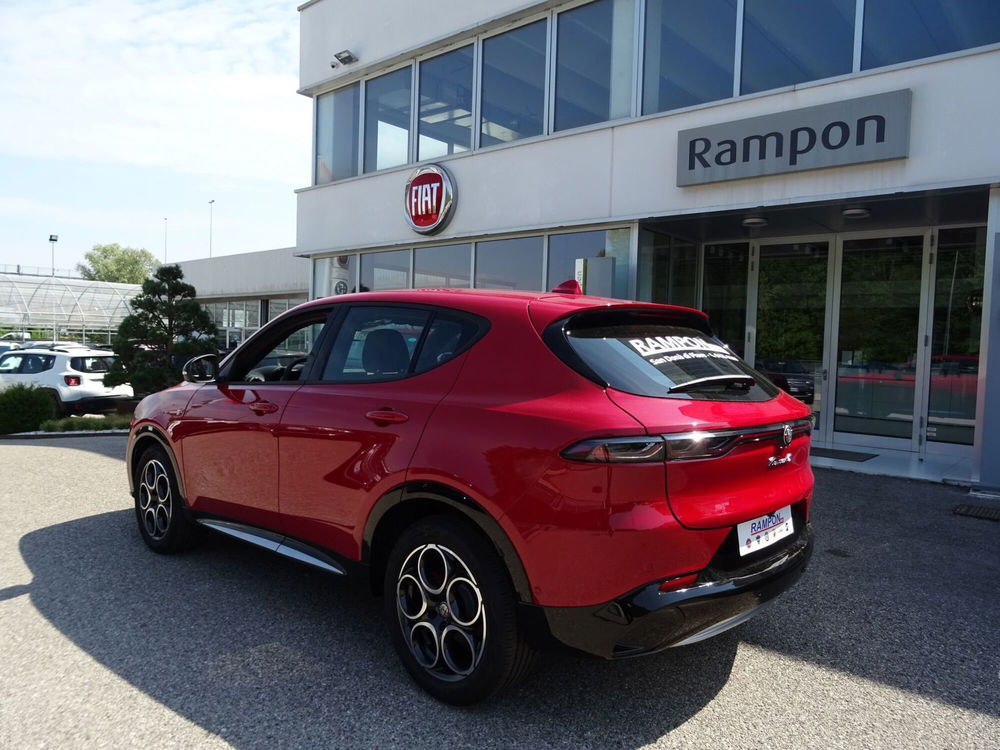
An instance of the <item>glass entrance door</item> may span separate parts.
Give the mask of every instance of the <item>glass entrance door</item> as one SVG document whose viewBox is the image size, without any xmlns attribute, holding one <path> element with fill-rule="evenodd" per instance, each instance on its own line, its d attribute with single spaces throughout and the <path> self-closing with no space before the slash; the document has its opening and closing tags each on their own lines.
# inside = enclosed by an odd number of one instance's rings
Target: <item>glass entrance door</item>
<svg viewBox="0 0 1000 750">
<path fill-rule="evenodd" d="M 836 344 L 834 351 L 836 373 L 833 424 L 837 439 L 873 446 L 916 448 L 915 416 L 918 399 L 918 376 L 923 364 L 921 341 L 921 305 L 927 234 L 901 236 L 843 239 L 841 252 Z"/>
<path fill-rule="evenodd" d="M 824 360 L 827 313 L 827 283 L 830 249 L 829 239 L 758 245 L 756 285 L 751 274 L 751 289 L 755 289 L 755 310 L 752 316 L 754 366 L 795 397 L 812 408 L 818 431 L 826 429 L 823 402 L 826 367 Z"/>
</svg>

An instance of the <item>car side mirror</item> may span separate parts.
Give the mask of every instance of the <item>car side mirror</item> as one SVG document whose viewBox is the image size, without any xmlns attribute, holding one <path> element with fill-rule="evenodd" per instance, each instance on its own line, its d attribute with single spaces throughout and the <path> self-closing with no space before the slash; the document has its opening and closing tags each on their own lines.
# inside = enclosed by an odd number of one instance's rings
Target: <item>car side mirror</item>
<svg viewBox="0 0 1000 750">
<path fill-rule="evenodd" d="M 217 355 L 213 354 L 205 354 L 191 359 L 186 362 L 182 369 L 182 376 L 184 381 L 194 383 L 211 381 L 216 379 L 219 369 L 219 360 Z"/>
</svg>

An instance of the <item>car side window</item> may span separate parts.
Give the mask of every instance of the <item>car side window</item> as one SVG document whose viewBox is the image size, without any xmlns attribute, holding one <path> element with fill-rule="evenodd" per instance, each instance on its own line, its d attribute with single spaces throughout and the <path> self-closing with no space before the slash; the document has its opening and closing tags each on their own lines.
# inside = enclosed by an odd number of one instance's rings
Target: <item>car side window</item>
<svg viewBox="0 0 1000 750">
<path fill-rule="evenodd" d="M 276 337 L 255 342 L 245 357 L 239 358 L 230 378 L 233 382 L 260 382 L 297 381 L 308 364 L 318 344 L 330 310 L 321 309 L 312 314 L 299 318 L 297 322 L 273 332 Z"/>
<path fill-rule="evenodd" d="M 431 316 L 430 311 L 403 307 L 377 307 L 360 306 L 351 308 L 341 324 L 322 373 L 322 380 L 332 382 L 368 382 L 398 379 L 408 376 L 413 371 L 414 357 Z"/>
<path fill-rule="evenodd" d="M 21 374 L 34 374 L 42 372 L 51 368 L 54 357 L 43 355 L 29 354 L 31 355 L 24 355 L 24 359 L 21 368 Z"/>
<path fill-rule="evenodd" d="M 18 372 L 23 359 L 23 355 L 9 354 L 0 359 L 0 374 L 13 374 Z"/>
<path fill-rule="evenodd" d="M 445 313 L 437 313 L 433 318 L 428 333 L 419 353 L 415 371 L 423 372 L 446 362 L 461 352 L 478 331 L 478 326 L 469 319 L 449 315 Z"/>
</svg>

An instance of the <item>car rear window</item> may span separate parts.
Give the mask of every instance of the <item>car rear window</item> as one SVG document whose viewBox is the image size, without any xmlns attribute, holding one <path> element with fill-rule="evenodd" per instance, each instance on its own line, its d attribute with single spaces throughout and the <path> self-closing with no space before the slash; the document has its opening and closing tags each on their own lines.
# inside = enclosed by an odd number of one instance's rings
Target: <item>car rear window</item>
<svg viewBox="0 0 1000 750">
<path fill-rule="evenodd" d="M 568 348 L 556 353 L 582 373 L 614 389 L 642 396 L 723 401 L 766 401 L 778 395 L 778 388 L 734 354 L 725 344 L 707 332 L 679 323 L 677 319 L 666 318 L 658 320 L 646 314 L 640 321 L 633 316 L 623 316 L 617 321 L 607 315 L 588 321 L 586 315 L 561 326 L 561 334 Z"/>
<path fill-rule="evenodd" d="M 107 373 L 112 367 L 116 358 L 112 356 L 94 356 L 90 357 L 72 357 L 70 361 L 70 366 L 74 371 L 89 373 Z"/>
</svg>

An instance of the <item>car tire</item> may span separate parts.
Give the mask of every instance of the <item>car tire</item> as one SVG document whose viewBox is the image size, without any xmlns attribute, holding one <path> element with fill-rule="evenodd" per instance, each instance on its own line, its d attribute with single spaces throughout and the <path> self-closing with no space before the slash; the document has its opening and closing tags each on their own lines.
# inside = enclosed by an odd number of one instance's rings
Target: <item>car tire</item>
<svg viewBox="0 0 1000 750">
<path fill-rule="evenodd" d="M 419 521 L 404 531 L 389 556 L 384 581 L 384 610 L 394 647 L 412 678 L 433 697 L 451 705 L 470 705 L 486 699 L 522 679 L 533 668 L 537 655 L 525 639 L 517 617 L 517 599 L 506 568 L 492 544 L 469 522 L 450 516 L 434 516 Z"/>
<path fill-rule="evenodd" d="M 179 552 L 191 548 L 199 539 L 199 528 L 187 516 L 172 464 L 164 449 L 158 446 L 150 446 L 142 454 L 136 465 L 134 480 L 134 497 L 136 518 L 140 534 L 148 547 L 157 553 L 168 554 Z"/>
</svg>

